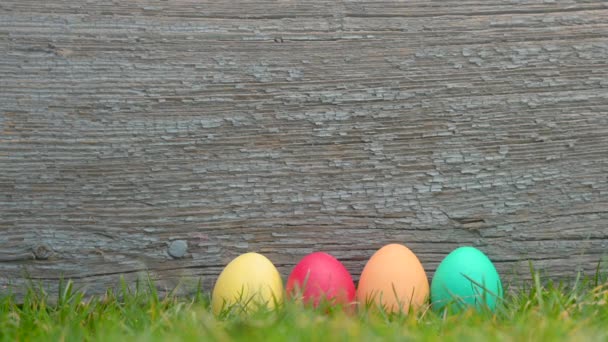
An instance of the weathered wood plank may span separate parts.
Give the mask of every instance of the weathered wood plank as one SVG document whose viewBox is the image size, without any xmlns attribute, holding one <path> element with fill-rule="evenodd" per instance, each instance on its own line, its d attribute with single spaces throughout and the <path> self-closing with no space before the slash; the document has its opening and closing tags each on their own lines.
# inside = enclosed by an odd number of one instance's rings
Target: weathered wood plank
<svg viewBox="0 0 608 342">
<path fill-rule="evenodd" d="M 207 289 L 224 264 L 239 253 L 254 250 L 268 255 L 285 275 L 303 254 L 322 249 L 337 255 L 356 276 L 373 251 L 388 242 L 404 242 L 419 255 L 430 275 L 443 256 L 460 244 L 474 244 L 488 253 L 508 280 L 527 279 L 528 259 L 552 277 L 573 277 L 578 270 L 592 272 L 608 250 L 608 6 L 602 1 L 357 1 L 224 1 L 148 1 L 2 0 L 0 8 L 0 288 L 23 284 L 26 276 L 43 282 L 53 291 L 60 277 L 71 277 L 94 294 L 116 283 L 120 274 L 131 280 L 149 273 L 161 287 L 172 287 L 181 279 L 189 292 L 201 276 Z"/>
</svg>

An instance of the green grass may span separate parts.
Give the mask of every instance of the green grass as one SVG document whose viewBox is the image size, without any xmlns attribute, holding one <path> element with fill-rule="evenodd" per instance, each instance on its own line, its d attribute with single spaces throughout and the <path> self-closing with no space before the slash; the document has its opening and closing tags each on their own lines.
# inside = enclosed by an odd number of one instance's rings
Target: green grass
<svg viewBox="0 0 608 342">
<path fill-rule="evenodd" d="M 550 341 L 554 340 L 589 341 L 608 340 L 608 284 L 597 277 L 568 285 L 549 283 L 543 286 L 537 275 L 530 285 L 515 291 L 507 291 L 508 295 L 495 313 L 467 311 L 456 314 L 436 313 L 431 310 L 422 310 L 416 314 L 404 315 L 389 315 L 382 312 L 362 310 L 355 314 L 347 314 L 338 309 L 324 308 L 313 310 L 287 301 L 279 310 L 261 310 L 247 316 L 230 314 L 219 319 L 210 313 L 208 296 L 200 292 L 191 298 L 179 298 L 170 294 L 160 299 L 153 284 L 149 283 L 131 290 L 124 283 L 116 290 L 108 290 L 104 296 L 88 297 L 74 289 L 70 281 L 62 285 L 58 296 L 50 297 L 40 288 L 32 287 L 18 304 L 13 296 L 0 297 L 0 341 L 77 341 L 90 340 L 113 341 L 201 341 L 212 340 L 291 341 L 410 340 L 467 341 Z"/>
</svg>

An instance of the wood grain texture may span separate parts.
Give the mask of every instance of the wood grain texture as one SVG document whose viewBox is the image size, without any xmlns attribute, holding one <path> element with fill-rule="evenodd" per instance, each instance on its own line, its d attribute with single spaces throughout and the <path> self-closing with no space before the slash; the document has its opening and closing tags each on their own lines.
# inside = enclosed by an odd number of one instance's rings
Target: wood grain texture
<svg viewBox="0 0 608 342">
<path fill-rule="evenodd" d="M 476 245 L 492 258 L 508 283 L 528 278 L 528 260 L 548 276 L 567 279 L 580 270 L 591 273 L 608 252 L 608 4 L 603 1 L 242 1 L 161 1 L 1 0 L 0 11 L 0 292 L 13 285 L 18 293 L 28 277 L 55 291 L 59 277 L 71 278 L 94 294 L 117 284 L 120 274 L 130 281 L 149 273 L 162 290 L 180 283 L 185 294 L 201 279 L 208 290 L 225 263 L 246 250 L 265 253 L 285 275 L 304 254 L 321 249 L 339 257 L 356 278 L 370 255 L 385 243 L 402 242 L 418 254 L 430 276 L 443 256 L 459 245 Z"/>
</svg>

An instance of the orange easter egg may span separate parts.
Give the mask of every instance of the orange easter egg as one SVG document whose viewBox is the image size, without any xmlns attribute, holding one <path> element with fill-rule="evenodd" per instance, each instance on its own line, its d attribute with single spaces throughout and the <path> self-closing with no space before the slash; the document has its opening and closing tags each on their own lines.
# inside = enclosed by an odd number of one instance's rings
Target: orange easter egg
<svg viewBox="0 0 608 342">
<path fill-rule="evenodd" d="M 401 311 L 406 313 L 411 309 L 415 311 L 427 302 L 429 295 L 429 283 L 424 268 L 415 254 L 405 246 L 398 244 L 389 244 L 378 250 L 369 260 L 362 271 L 357 290 L 357 299 L 360 305 L 364 306 L 368 305 L 380 307 L 389 312 L 397 312 Z"/>
</svg>

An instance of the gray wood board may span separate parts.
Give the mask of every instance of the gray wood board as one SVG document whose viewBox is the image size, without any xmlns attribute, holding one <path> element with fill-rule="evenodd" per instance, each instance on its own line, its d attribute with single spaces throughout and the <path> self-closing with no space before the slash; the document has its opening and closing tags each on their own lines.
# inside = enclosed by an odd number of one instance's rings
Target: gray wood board
<svg viewBox="0 0 608 342">
<path fill-rule="evenodd" d="M 317 249 L 335 254 L 357 278 L 366 260 L 384 243 L 403 242 L 417 254 L 431 277 L 439 261 L 456 246 L 474 245 L 488 254 L 508 283 L 529 279 L 529 260 L 548 277 L 568 279 L 581 270 L 591 275 L 608 250 L 608 4 L 603 1 L 244 1 L 161 1 L 1 0 L 0 11 L 0 290 L 14 284 L 18 293 L 29 278 L 55 291 L 59 278 L 71 278 L 93 294 L 117 284 L 120 274 L 130 281 L 149 274 L 160 288 L 173 288 L 179 281 L 187 294 L 200 279 L 208 290 L 225 264 L 241 253 L 257 250 L 272 259 L 285 277 L 300 257 Z"/>
</svg>

